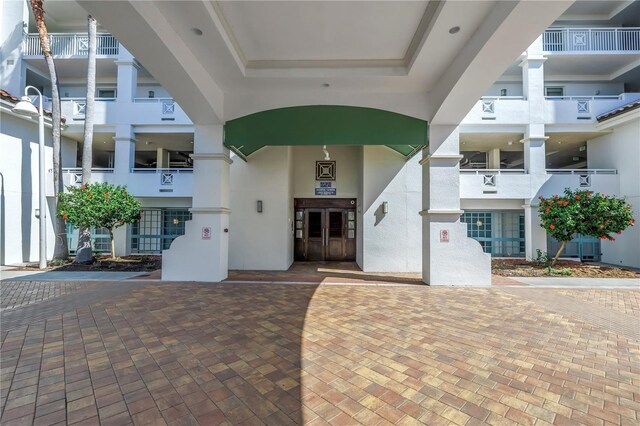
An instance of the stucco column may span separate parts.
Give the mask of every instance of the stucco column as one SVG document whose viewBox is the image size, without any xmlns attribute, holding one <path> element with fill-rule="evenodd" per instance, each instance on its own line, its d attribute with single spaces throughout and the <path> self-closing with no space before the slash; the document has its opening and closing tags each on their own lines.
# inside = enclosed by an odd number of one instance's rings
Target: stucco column
<svg viewBox="0 0 640 426">
<path fill-rule="evenodd" d="M 125 185 L 129 182 L 130 170 L 134 167 L 135 161 L 135 136 L 132 125 L 116 125 L 116 131 L 114 139 L 115 143 L 113 183 L 117 185 Z M 131 225 L 126 225 L 115 230 L 114 235 L 116 256 L 126 256 L 131 254 Z"/>
<path fill-rule="evenodd" d="M 135 146 L 136 142 L 135 135 L 133 132 L 133 126 L 129 125 L 120 125 L 116 125 L 116 131 L 114 139 L 115 143 L 114 168 L 114 177 L 115 183 L 123 185 L 129 181 L 129 175 L 135 164 Z"/>
<path fill-rule="evenodd" d="M 541 222 L 537 210 L 538 204 L 526 204 L 521 207 L 523 207 L 525 215 L 525 255 L 527 260 L 535 260 L 537 257 L 537 250 L 539 250 L 543 253 L 547 252 L 547 239 L 545 230 L 540 226 Z"/>
<path fill-rule="evenodd" d="M 169 250 L 163 250 L 162 269 L 162 279 L 174 281 L 197 281 L 218 282 L 227 278 L 228 270 L 229 221 L 230 210 L 229 177 L 231 161 L 228 150 L 223 145 L 223 127 L 219 125 L 196 125 L 194 136 L 194 173 L 193 177 L 192 220 L 186 223 L 185 235 L 174 240 Z"/>
<path fill-rule="evenodd" d="M 131 103 L 136 95 L 137 85 L 137 75 L 139 66 L 131 53 L 126 50 L 124 46 L 120 45 L 118 58 L 115 62 L 117 66 L 117 103 Z"/>
<path fill-rule="evenodd" d="M 500 169 L 500 152 L 501 152 L 499 148 L 492 148 L 494 149 L 490 149 L 487 153 L 487 168 L 490 169 Z"/>
<path fill-rule="evenodd" d="M 423 281 L 431 285 L 448 285 L 491 286 L 491 259 L 489 254 L 484 253 L 479 243 L 467 237 L 467 225 L 460 222 L 460 216 L 463 212 L 460 208 L 460 191 L 459 162 L 462 157 L 459 153 L 459 127 L 451 125 L 432 125 L 429 129 L 429 147 L 423 151 L 423 158 L 420 163 L 423 167 L 423 209 L 420 213 L 423 218 Z"/>
</svg>

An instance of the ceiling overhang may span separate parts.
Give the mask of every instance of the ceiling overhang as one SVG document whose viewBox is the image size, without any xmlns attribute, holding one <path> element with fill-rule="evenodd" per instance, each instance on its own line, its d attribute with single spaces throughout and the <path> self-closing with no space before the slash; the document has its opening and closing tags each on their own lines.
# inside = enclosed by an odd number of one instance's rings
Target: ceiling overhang
<svg viewBox="0 0 640 426">
<path fill-rule="evenodd" d="M 426 121 L 404 115 L 377 109 L 348 106 L 326 105 L 312 105 L 283 108 L 265 111 L 227 121 L 225 125 L 224 144 L 234 152 L 245 158 L 265 146 L 311 146 L 334 145 L 384 145 L 409 158 L 428 144 L 428 125 Z"/>
<path fill-rule="evenodd" d="M 296 59 L 254 59 L 247 55 L 233 28 L 224 12 L 224 8 L 220 1 L 215 0 L 205 3 L 205 7 L 239 69 L 244 77 L 320 77 L 330 75 L 336 77 L 343 76 L 347 77 L 367 71 L 367 75 L 386 76 L 404 76 L 408 75 L 443 5 L 441 1 L 431 1 L 427 2 L 416 29 L 411 28 L 407 31 L 414 31 L 402 54 L 395 57 L 350 58 Z"/>
</svg>

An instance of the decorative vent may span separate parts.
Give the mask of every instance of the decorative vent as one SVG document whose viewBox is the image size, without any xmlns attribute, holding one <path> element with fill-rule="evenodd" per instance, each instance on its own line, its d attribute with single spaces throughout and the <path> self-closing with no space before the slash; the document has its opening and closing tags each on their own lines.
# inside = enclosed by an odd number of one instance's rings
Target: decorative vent
<svg viewBox="0 0 640 426">
<path fill-rule="evenodd" d="M 161 173 L 161 185 L 165 185 L 164 186 L 168 185 L 172 185 L 173 183 L 174 174 L 172 173 Z"/>
<path fill-rule="evenodd" d="M 587 114 L 590 112 L 589 101 L 587 100 L 578 100 L 577 103 L 577 113 L 580 114 Z"/>
<path fill-rule="evenodd" d="M 589 187 L 591 186 L 591 182 L 590 175 L 580 175 L 579 178 L 579 186 L 582 187 Z"/>
<path fill-rule="evenodd" d="M 486 114 L 494 114 L 495 112 L 494 105 L 495 107 L 495 101 L 493 100 L 483 100 L 482 103 L 482 112 Z"/>
<path fill-rule="evenodd" d="M 175 110 L 175 102 L 171 100 L 166 100 L 168 101 L 163 101 L 162 106 L 162 113 L 165 114 L 174 114 Z"/>
<path fill-rule="evenodd" d="M 82 173 L 74 173 L 73 176 L 73 182 L 74 184 L 78 184 L 82 182 Z"/>
<path fill-rule="evenodd" d="M 483 178 L 483 185 L 487 187 L 496 187 L 496 175 L 494 174 L 490 175 L 484 175 Z"/>
<path fill-rule="evenodd" d="M 336 179 L 336 161 L 316 161 L 316 180 L 320 181 L 325 180 L 330 180 L 332 181 Z"/>
<path fill-rule="evenodd" d="M 74 115 L 84 115 L 86 110 L 86 101 L 74 101 L 73 105 L 74 109 L 73 111 Z"/>
</svg>

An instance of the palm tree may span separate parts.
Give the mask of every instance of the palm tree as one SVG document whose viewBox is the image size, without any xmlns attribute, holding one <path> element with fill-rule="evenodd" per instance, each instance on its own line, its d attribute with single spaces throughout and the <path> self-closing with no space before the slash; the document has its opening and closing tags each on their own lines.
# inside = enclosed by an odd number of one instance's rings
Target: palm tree
<svg viewBox="0 0 640 426">
<path fill-rule="evenodd" d="M 59 88 L 56 70 L 51 51 L 51 48 L 44 16 L 43 0 L 30 0 L 30 4 L 38 30 L 41 47 L 49 72 L 51 82 L 52 94 L 52 127 L 54 191 L 56 194 L 63 191 L 63 183 L 61 177 L 62 171 L 60 157 L 61 159 L 61 112 Z M 55 241 L 53 259 L 67 259 L 68 255 L 68 246 L 65 221 L 55 215 L 54 223 Z"/>
<path fill-rule="evenodd" d="M 87 84 L 84 129 L 82 160 L 82 185 L 89 184 L 91 179 L 92 157 L 92 149 L 94 118 L 96 76 L 96 21 L 90 14 L 88 17 L 88 54 L 87 77 Z M 81 227 L 79 231 L 78 243 L 74 263 L 91 263 L 93 259 L 91 243 L 91 233 L 90 228 Z M 116 255 L 112 252 L 112 256 Z"/>
</svg>

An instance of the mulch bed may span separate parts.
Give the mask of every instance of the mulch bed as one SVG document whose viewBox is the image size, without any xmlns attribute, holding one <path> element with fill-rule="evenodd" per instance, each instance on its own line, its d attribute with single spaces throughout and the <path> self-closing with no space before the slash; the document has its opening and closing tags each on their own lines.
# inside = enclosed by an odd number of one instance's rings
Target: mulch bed
<svg viewBox="0 0 640 426">
<path fill-rule="evenodd" d="M 492 262 L 492 274 L 506 277 L 559 277 L 566 276 L 584 278 L 640 278 L 640 273 L 623 267 L 619 267 L 573 261 L 558 261 L 554 266 L 550 273 L 548 268 L 539 262 L 533 262 L 522 259 L 494 259 Z"/>
<path fill-rule="evenodd" d="M 133 255 L 121 257 L 114 259 L 108 256 L 99 256 L 94 263 L 88 265 L 69 263 L 59 266 L 52 266 L 51 263 L 47 269 L 49 271 L 101 271 L 124 272 L 142 272 L 153 271 L 161 268 L 162 262 L 162 257 L 150 255 L 146 256 Z M 31 264 L 23 267 L 11 268 L 14 270 L 38 270 L 38 264 Z M 70 258 L 71 263 L 74 258 Z"/>
</svg>

